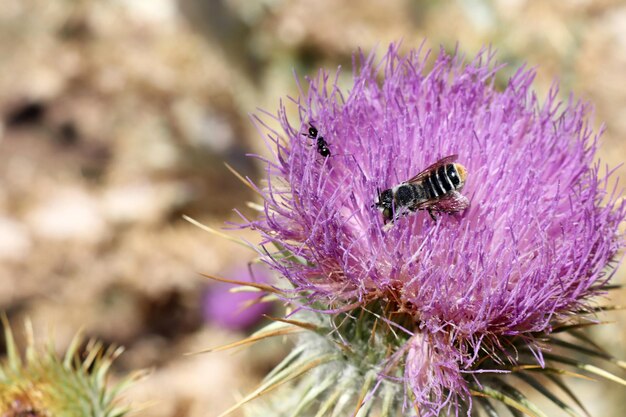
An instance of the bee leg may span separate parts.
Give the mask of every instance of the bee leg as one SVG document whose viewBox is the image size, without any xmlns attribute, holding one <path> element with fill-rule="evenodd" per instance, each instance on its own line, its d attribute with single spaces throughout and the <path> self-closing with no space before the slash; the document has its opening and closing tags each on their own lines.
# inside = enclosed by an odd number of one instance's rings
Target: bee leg
<svg viewBox="0 0 626 417">
<path fill-rule="evenodd" d="M 429 208 L 430 209 L 427 209 L 428 212 L 433 221 L 437 222 L 435 221 L 437 220 L 435 214 L 434 216 L 433 210 Z"/>
</svg>

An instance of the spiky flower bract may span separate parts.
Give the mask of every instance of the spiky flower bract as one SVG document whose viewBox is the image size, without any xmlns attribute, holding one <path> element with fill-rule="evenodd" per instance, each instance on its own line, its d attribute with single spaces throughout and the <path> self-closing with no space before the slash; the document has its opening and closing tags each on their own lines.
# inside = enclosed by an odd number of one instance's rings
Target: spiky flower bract
<svg viewBox="0 0 626 417">
<path fill-rule="evenodd" d="M 34 344 L 31 327 L 27 326 L 29 342 L 23 358 L 20 354 L 7 319 L 3 316 L 4 333 L 6 341 L 7 358 L 0 366 L 0 415 L 4 417 L 122 417 L 130 411 L 130 407 L 123 405 L 118 397 L 121 391 L 138 378 L 139 374 L 130 377 L 112 387 L 108 387 L 108 376 L 112 363 L 121 352 L 122 348 L 104 350 L 99 342 L 91 342 L 86 345 L 84 358 L 79 357 L 78 351 L 82 344 L 80 335 L 74 338 L 64 357 L 60 358 L 56 355 L 54 346 L 49 345 L 45 351 L 38 351 Z"/>
<path fill-rule="evenodd" d="M 404 56 L 394 44 L 381 59 L 361 54 L 355 55 L 353 87 L 346 93 L 323 72 L 287 104 L 295 106 L 300 118 L 292 120 L 284 103 L 274 118 L 283 128 L 275 131 L 262 117 L 255 118 L 274 156 L 267 163 L 267 182 L 257 188 L 265 203 L 261 217 L 245 224 L 263 235 L 261 258 L 290 282 L 289 289 L 275 289 L 292 307 L 293 313 L 266 334 L 281 334 L 292 326 L 312 331 L 316 335 L 304 337 L 294 352 L 267 380 L 256 393 L 321 368 L 321 376 L 301 382 L 305 386 L 298 409 L 335 410 L 336 415 L 366 414 L 377 406 L 384 415 L 414 415 L 425 416 L 470 414 L 479 401 L 488 415 L 495 415 L 488 396 L 520 411 L 541 414 L 502 374 L 517 373 L 536 383 L 531 370 L 546 371 L 539 377 L 558 377 L 563 364 L 591 368 L 557 352 L 555 333 L 576 332 L 588 322 L 580 315 L 593 311 L 591 298 L 605 291 L 612 261 L 624 242 L 618 228 L 626 212 L 619 193 L 609 189 L 609 176 L 595 160 L 599 134 L 590 126 L 588 105 L 576 100 L 559 101 L 556 85 L 543 100 L 531 90 L 535 72 L 522 67 L 499 89 L 494 81 L 500 68 L 492 51 L 484 50 L 471 60 L 442 50 L 429 68 L 427 54 L 412 50 Z M 400 218 L 387 228 L 374 204 L 380 191 L 402 183 L 444 156 L 456 154 L 469 173 L 463 193 L 471 201 L 470 207 L 459 213 L 439 213 L 434 221 L 424 210 Z M 333 156 L 323 157 L 307 134 L 311 123 L 326 142 Z M 596 353 L 596 348 L 570 345 Z"/>
</svg>

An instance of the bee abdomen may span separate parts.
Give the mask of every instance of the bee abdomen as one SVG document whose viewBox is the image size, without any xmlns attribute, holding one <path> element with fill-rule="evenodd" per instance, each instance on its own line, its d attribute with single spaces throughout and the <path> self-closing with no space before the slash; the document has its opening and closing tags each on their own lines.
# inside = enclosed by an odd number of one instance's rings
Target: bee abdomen
<svg viewBox="0 0 626 417">
<path fill-rule="evenodd" d="M 448 178 L 455 189 L 456 189 L 460 186 L 461 182 L 461 180 L 454 164 L 450 164 L 445 167 L 446 178 L 447 177 Z"/>
<path fill-rule="evenodd" d="M 422 185 L 428 199 L 433 199 L 440 198 L 448 194 L 452 191 L 461 188 L 462 182 L 459 174 L 454 164 L 449 164 L 444 166 L 441 166 L 436 170 L 432 172 L 424 178 Z"/>
<path fill-rule="evenodd" d="M 453 188 L 453 186 L 450 180 L 447 175 L 445 166 L 440 166 L 437 170 L 437 176 L 439 180 L 439 182 L 444 189 L 446 193 L 451 191 Z"/>
<path fill-rule="evenodd" d="M 434 172 L 428 175 L 427 175 L 424 181 L 424 186 L 428 193 L 428 198 L 437 198 L 443 195 L 444 192 L 439 183 Z"/>
</svg>

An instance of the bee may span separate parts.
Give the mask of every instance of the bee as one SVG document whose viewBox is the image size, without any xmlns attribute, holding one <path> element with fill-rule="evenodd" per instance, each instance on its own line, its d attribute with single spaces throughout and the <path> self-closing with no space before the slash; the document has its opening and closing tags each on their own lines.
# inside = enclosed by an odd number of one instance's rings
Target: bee
<svg viewBox="0 0 626 417">
<path fill-rule="evenodd" d="M 407 215 L 420 210 L 427 210 L 432 218 L 436 220 L 433 212 L 441 212 L 450 213 L 465 210 L 469 205 L 469 200 L 459 192 L 464 187 L 467 174 L 466 169 L 463 165 L 456 163 L 457 155 L 451 155 L 441 159 L 412 178 L 391 188 L 378 193 L 378 197 L 373 206 L 380 210 L 386 223 L 395 221 L 402 215 Z"/>
<path fill-rule="evenodd" d="M 311 139 L 316 140 L 317 152 L 323 157 L 327 157 L 332 156 L 329 147 L 328 149 L 328 144 L 322 135 L 318 135 L 318 131 L 316 127 L 310 123 L 309 124 L 308 134 L 304 133 L 302 134 Z"/>
</svg>

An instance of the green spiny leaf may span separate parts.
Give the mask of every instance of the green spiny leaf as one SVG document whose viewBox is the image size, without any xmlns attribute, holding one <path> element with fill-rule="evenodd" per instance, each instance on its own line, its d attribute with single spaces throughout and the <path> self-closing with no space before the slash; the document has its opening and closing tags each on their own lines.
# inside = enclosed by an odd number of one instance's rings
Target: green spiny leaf
<svg viewBox="0 0 626 417">
<path fill-rule="evenodd" d="M 330 409 L 336 405 L 341 395 L 345 394 L 345 391 L 347 387 L 348 383 L 344 382 L 343 384 L 339 384 L 335 390 L 329 395 L 321 405 L 318 411 L 314 417 L 322 417 L 326 415 Z"/>
<path fill-rule="evenodd" d="M 381 417 L 389 417 L 393 407 L 395 401 L 396 391 L 390 386 L 388 385 L 384 387 L 383 401 L 382 406 Z"/>
<path fill-rule="evenodd" d="M 18 373 L 22 365 L 22 361 L 18 352 L 12 330 L 9 323 L 6 313 L 3 312 L 1 316 L 0 316 L 4 330 L 4 334 L 6 343 L 6 347 L 8 360 L 8 365 L 11 371 Z"/>
<path fill-rule="evenodd" d="M 604 348 L 599 345 L 581 330 L 574 329 L 574 330 L 569 331 L 568 334 L 575 338 L 584 342 L 591 346 L 599 351 L 607 353 L 604 349 Z"/>
<path fill-rule="evenodd" d="M 302 398 L 299 402 L 291 417 L 295 417 L 299 416 L 301 412 L 311 405 L 314 401 L 319 399 L 323 394 L 339 380 L 340 376 L 338 373 L 334 373 L 330 372 L 327 377 L 320 382 L 318 380 L 311 378 L 309 385 Z"/>
<path fill-rule="evenodd" d="M 487 398 L 481 397 L 477 397 L 477 401 L 481 406 L 485 412 L 487 416 L 488 417 L 500 417 L 495 408 L 489 401 Z"/>
<path fill-rule="evenodd" d="M 578 413 L 554 394 L 536 379 L 529 375 L 525 373 L 514 373 L 514 375 L 528 384 L 547 398 L 568 414 L 573 417 L 582 417 Z"/>
<path fill-rule="evenodd" d="M 558 386 L 571 400 L 575 402 L 578 407 L 589 417 L 590 417 L 590 414 L 575 394 L 569 388 L 562 379 L 559 375 L 549 374 L 545 374 L 545 376 Z"/>
<path fill-rule="evenodd" d="M 530 410 L 536 415 L 542 417 L 546 417 L 544 413 L 532 402 L 523 394 L 518 390 L 512 386 L 504 382 L 505 381 L 498 380 L 498 384 L 507 392 L 520 403 Z"/>
<path fill-rule="evenodd" d="M 291 351 L 284 359 L 265 376 L 264 380 L 271 378 L 291 364 L 305 352 L 307 347 L 306 344 L 299 344 L 293 349 Z"/>
<path fill-rule="evenodd" d="M 272 378 L 267 379 L 257 388 L 237 403 L 219 415 L 219 417 L 222 417 L 227 415 L 239 408 L 246 403 L 261 396 L 266 393 L 277 388 L 285 383 L 294 379 L 302 375 L 312 369 L 316 367 L 337 359 L 337 355 L 332 354 L 328 354 L 319 357 L 309 358 L 297 361 L 272 377 Z"/>
<path fill-rule="evenodd" d="M 626 362 L 618 359 L 607 353 L 588 348 L 555 338 L 551 338 L 550 341 L 551 344 L 563 347 L 572 350 L 576 351 L 585 355 L 596 357 L 600 358 L 613 363 L 623 369 L 626 369 Z"/>
<path fill-rule="evenodd" d="M 569 358 L 558 355 L 547 353 L 543 353 L 545 358 L 553 361 L 566 364 L 577 368 L 606 379 L 620 384 L 626 386 L 626 380 L 623 379 L 606 370 L 590 364 L 585 363 Z"/>
<path fill-rule="evenodd" d="M 533 417 L 548 417 L 541 411 L 537 407 L 518 391 L 500 381 L 496 383 L 501 387 L 497 388 L 483 383 L 481 388 L 476 386 L 472 389 L 470 391 L 472 395 L 492 398 L 501 402 L 506 405 L 527 415 Z"/>
<path fill-rule="evenodd" d="M 592 286 L 588 289 L 592 291 L 598 291 L 596 290 L 603 291 L 618 290 L 624 288 L 624 286 L 620 284 L 607 284 L 605 285 Z"/>
<path fill-rule="evenodd" d="M 30 322 L 26 322 L 27 348 L 26 361 L 18 360 L 19 354 L 8 321 L 4 315 L 3 320 L 7 337 L 7 350 L 11 352 L 7 361 L 0 365 L 0 411 L 19 416 L 25 406 L 40 415 L 71 417 L 120 417 L 128 412 L 131 408 L 118 406 L 116 394 L 131 383 L 131 379 L 125 379 L 121 384 L 108 389 L 106 382 L 111 364 L 118 354 L 119 349 L 102 350 L 102 344 L 93 342 L 88 344 L 85 350 L 87 356 L 82 362 L 78 355 L 78 348 L 81 344 L 81 338 L 78 334 L 73 340 L 64 358 L 58 358 L 51 340 L 41 351 L 36 350 Z"/>
<path fill-rule="evenodd" d="M 593 315 L 604 312 L 623 310 L 626 309 L 626 306 L 616 305 L 609 305 L 607 306 L 601 306 L 591 307 L 574 312 L 575 315 L 585 316 L 586 315 Z"/>
<path fill-rule="evenodd" d="M 377 373 L 373 371 L 369 371 L 367 374 L 359 396 L 357 400 L 356 411 L 352 414 L 355 416 L 362 416 L 368 413 L 369 408 L 372 402 L 364 403 L 365 398 L 369 392 L 374 382 L 378 377 Z"/>
<path fill-rule="evenodd" d="M 577 323 L 569 324 L 558 324 L 554 325 L 551 333 L 556 334 L 566 332 L 570 332 L 573 330 L 583 329 L 589 327 L 611 323 L 612 322 L 600 321 L 594 321 L 592 322 Z"/>
</svg>

